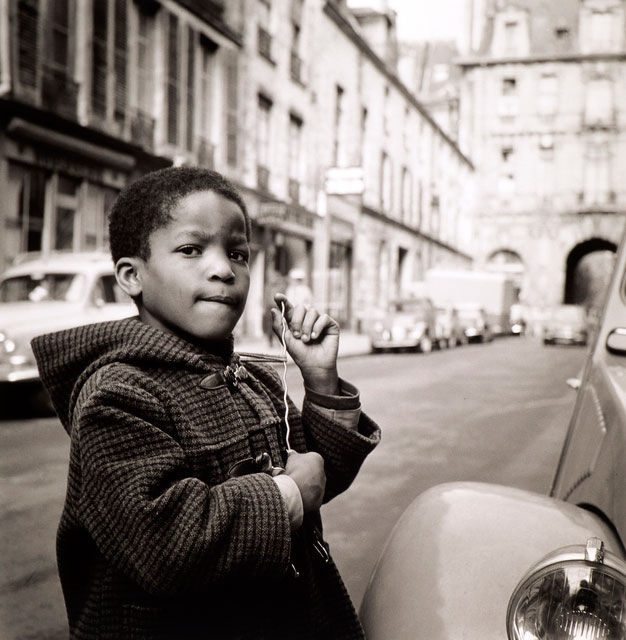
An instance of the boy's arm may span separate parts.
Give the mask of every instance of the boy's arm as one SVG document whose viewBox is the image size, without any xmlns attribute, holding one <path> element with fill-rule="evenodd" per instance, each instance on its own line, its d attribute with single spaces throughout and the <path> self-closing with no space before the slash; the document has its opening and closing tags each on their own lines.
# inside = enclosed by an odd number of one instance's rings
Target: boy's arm
<svg viewBox="0 0 626 640">
<path fill-rule="evenodd" d="M 169 433 L 169 417 L 159 400 L 145 390 L 126 384 L 108 384 L 100 387 L 82 406 L 73 434 L 72 465 L 79 465 L 81 490 L 78 516 L 107 560 L 150 593 L 162 595 L 178 594 L 199 585 L 219 584 L 222 580 L 255 577 L 278 577 L 286 574 L 290 565 L 290 525 L 286 506 L 277 485 L 269 475 L 261 473 L 235 478 L 215 486 L 209 486 L 190 472 L 183 449 Z"/>
</svg>

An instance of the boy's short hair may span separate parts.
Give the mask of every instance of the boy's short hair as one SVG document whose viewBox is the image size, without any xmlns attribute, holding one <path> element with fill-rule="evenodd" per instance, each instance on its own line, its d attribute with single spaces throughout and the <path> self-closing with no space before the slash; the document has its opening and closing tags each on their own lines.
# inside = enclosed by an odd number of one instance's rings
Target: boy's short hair
<svg viewBox="0 0 626 640">
<path fill-rule="evenodd" d="M 213 191 L 234 202 L 240 207 L 245 219 L 247 240 L 251 239 L 250 219 L 243 199 L 233 184 L 218 172 L 198 167 L 185 166 L 181 167 L 171 167 L 149 173 L 126 186 L 118 196 L 110 212 L 109 225 L 109 241 L 112 258 L 115 263 L 122 257 L 139 257 L 147 261 L 150 255 L 150 237 L 153 232 L 164 226 L 172 219 L 171 212 L 180 199 L 198 191 Z"/>
</svg>

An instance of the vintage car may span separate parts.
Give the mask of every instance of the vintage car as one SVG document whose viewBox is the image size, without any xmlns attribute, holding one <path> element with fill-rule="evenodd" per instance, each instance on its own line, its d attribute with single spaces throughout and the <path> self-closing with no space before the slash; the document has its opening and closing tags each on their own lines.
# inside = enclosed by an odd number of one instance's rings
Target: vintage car
<svg viewBox="0 0 626 640">
<path fill-rule="evenodd" d="M 426 639 L 431 640 L 499 640 L 626 639 L 626 336 L 626 246 L 622 240 L 601 320 L 583 372 L 570 424 L 549 495 L 482 483 L 454 482 L 433 487 L 417 497 L 396 523 L 372 574 L 361 605 L 360 613 L 368 640 Z"/>
<path fill-rule="evenodd" d="M 436 341 L 440 349 L 447 348 L 453 348 L 459 345 L 466 344 L 468 340 L 458 315 L 458 310 L 454 307 L 450 305 L 443 307 L 437 307 L 435 311 L 436 329 Z"/>
<path fill-rule="evenodd" d="M 476 304 L 467 303 L 463 304 L 458 304 L 456 308 L 459 322 L 462 327 L 468 342 L 490 342 L 493 338 L 493 333 L 489 325 L 487 314 L 484 308 Z"/>
<path fill-rule="evenodd" d="M 13 265 L 0 276 L 0 386 L 13 385 L 17 383 L 37 381 L 39 377 L 30 344 L 32 337 L 43 333 L 106 320 L 118 319 L 136 314 L 136 307 L 116 283 L 112 261 L 109 254 L 97 252 L 81 253 L 24 254 L 17 258 Z"/>
<path fill-rule="evenodd" d="M 379 352 L 388 350 L 417 349 L 425 353 L 432 351 L 436 333 L 435 308 L 431 300 L 425 297 L 415 297 L 393 301 L 390 305 L 388 312 L 384 317 L 375 321 L 368 332 L 373 352 Z"/>
<path fill-rule="evenodd" d="M 543 343 L 547 345 L 560 344 L 569 344 L 586 345 L 588 336 L 588 321 L 586 312 L 584 307 L 580 305 L 570 304 L 564 304 L 553 307 L 547 311 L 543 329 Z"/>
</svg>

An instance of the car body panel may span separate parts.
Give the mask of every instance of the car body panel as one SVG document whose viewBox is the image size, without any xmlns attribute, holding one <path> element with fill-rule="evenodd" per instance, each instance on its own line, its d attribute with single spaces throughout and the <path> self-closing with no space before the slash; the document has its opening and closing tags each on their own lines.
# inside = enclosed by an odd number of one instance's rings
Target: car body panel
<svg viewBox="0 0 626 640">
<path fill-rule="evenodd" d="M 457 306 L 458 320 L 465 334 L 467 340 L 474 342 L 487 342 L 493 340 L 493 334 L 489 326 L 487 314 L 484 308 L 476 305 L 468 304 Z"/>
<path fill-rule="evenodd" d="M 20 262 L 6 270 L 0 277 L 0 285 L 15 278 L 28 277 L 31 284 L 40 281 L 45 282 L 44 278 L 51 274 L 58 276 L 65 274 L 78 275 L 76 288 L 72 286 L 65 299 L 45 299 L 39 292 L 29 300 L 21 300 L 13 302 L 0 302 L 0 383 L 10 383 L 36 381 L 39 377 L 30 345 L 31 339 L 40 334 L 92 323 L 123 318 L 136 315 L 137 310 L 133 302 L 120 292 L 114 283 L 114 268 L 110 255 L 98 252 L 67 254 L 53 253 L 47 256 L 23 256 Z M 9 341 L 14 345 L 10 352 L 6 347 Z M 28 294 L 33 294 L 38 287 L 34 287 Z"/>
<path fill-rule="evenodd" d="M 581 505 L 592 505 L 613 523 L 622 540 L 626 540 L 626 501 L 624 497 L 626 476 L 626 342 L 619 347 L 620 342 L 614 339 L 621 333 L 626 334 L 626 247 L 623 241 L 616 259 L 614 272 L 602 316 L 586 364 L 577 394 L 577 399 L 551 491 L 553 496 Z"/>
<path fill-rule="evenodd" d="M 370 580 L 360 608 L 360 615 L 368 640 L 449 640 L 456 639 L 501 640 L 506 638 L 506 613 L 508 601 L 515 587 L 531 566 L 548 553 L 562 546 L 585 543 L 590 536 L 601 537 L 608 549 L 624 558 L 622 546 L 610 527 L 597 515 L 568 503 L 528 491 L 481 483 L 459 482 L 436 486 L 421 494 L 404 512 L 391 534 Z"/>
</svg>

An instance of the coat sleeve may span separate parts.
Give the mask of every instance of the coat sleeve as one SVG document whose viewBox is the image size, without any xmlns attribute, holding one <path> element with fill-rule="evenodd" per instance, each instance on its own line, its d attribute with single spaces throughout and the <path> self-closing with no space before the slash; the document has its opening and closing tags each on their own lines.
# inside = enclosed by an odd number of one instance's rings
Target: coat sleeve
<svg viewBox="0 0 626 640">
<path fill-rule="evenodd" d="M 201 585 L 213 585 L 246 578 L 277 578 L 289 571 L 290 535 L 288 513 L 276 483 L 267 474 L 252 474 L 211 487 L 190 473 L 183 450 L 172 434 L 168 415 L 159 399 L 147 391 L 125 383 L 110 383 L 95 390 L 83 404 L 75 419 L 72 437 L 80 459 L 80 486 L 79 517 L 108 561 L 148 592 L 157 595 L 176 595 Z"/>
</svg>

